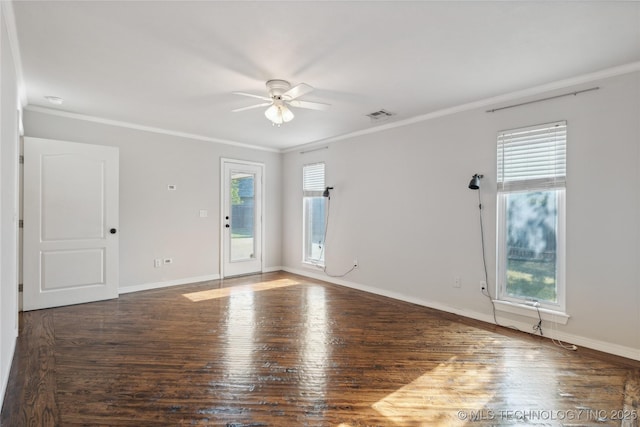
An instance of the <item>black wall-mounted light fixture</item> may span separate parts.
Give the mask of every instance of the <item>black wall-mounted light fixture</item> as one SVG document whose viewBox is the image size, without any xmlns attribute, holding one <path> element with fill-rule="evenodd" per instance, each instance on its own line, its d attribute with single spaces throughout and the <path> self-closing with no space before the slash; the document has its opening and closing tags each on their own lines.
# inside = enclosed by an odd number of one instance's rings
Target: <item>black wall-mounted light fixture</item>
<svg viewBox="0 0 640 427">
<path fill-rule="evenodd" d="M 482 174 L 474 174 L 468 186 L 469 189 L 474 190 L 478 190 L 480 187 L 480 179 L 484 178 Z"/>
<path fill-rule="evenodd" d="M 330 197 L 330 190 L 332 190 L 335 188 L 333 187 L 326 187 L 323 193 L 323 197 Z"/>
</svg>

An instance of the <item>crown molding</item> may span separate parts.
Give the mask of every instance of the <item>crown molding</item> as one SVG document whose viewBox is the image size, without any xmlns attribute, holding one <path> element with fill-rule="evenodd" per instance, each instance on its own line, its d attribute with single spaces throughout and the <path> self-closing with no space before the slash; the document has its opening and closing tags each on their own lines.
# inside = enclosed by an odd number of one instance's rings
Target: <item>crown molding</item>
<svg viewBox="0 0 640 427">
<path fill-rule="evenodd" d="M 18 101 L 20 110 L 27 105 L 26 89 L 22 65 L 21 53 L 20 51 L 14 12 L 12 1 L 1 1 L 2 14 L 7 28 L 8 38 L 9 43 L 14 62 L 17 83 Z"/>
<path fill-rule="evenodd" d="M 154 133 L 161 134 L 189 139 L 216 143 L 228 145 L 262 151 L 281 153 L 279 149 L 247 144 L 230 140 L 209 137 L 201 135 L 188 133 L 132 123 L 123 121 L 108 119 L 82 114 L 64 111 L 33 105 L 26 105 L 25 110 L 44 114 L 85 121 L 107 125 Z"/>
<path fill-rule="evenodd" d="M 356 137 L 380 132 L 476 109 L 490 107 L 543 93 L 630 73 L 640 71 L 640 61 L 545 84 L 448 108 L 394 122 L 388 123 L 341 135 L 283 149 L 272 148 L 238 142 L 143 125 L 64 111 L 38 106 L 25 104 L 24 109 L 35 112 L 86 121 L 185 138 L 229 145 L 268 152 L 285 153 L 313 149 L 326 144 L 351 139 Z"/>
<path fill-rule="evenodd" d="M 640 71 L 640 61 L 635 62 L 557 81 L 521 90 L 444 109 L 398 121 L 377 126 L 358 131 L 345 134 L 300 145 L 281 150 L 282 154 L 303 150 L 307 150 L 331 143 L 401 127 L 450 115 L 471 110 L 489 107 L 548 92 L 608 78 Z"/>
</svg>

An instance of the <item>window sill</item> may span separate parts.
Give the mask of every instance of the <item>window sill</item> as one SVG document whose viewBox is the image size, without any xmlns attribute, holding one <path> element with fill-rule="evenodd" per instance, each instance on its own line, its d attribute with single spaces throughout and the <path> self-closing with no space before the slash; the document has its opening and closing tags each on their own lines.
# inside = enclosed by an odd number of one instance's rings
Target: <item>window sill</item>
<svg viewBox="0 0 640 427">
<path fill-rule="evenodd" d="M 530 305 L 516 303 L 500 300 L 493 300 L 496 310 L 533 318 L 538 319 L 538 310 L 534 307 Z M 570 317 L 569 315 L 563 312 L 540 307 L 539 310 L 541 316 L 543 320 L 550 321 L 562 325 L 566 325 Z"/>
<path fill-rule="evenodd" d="M 320 269 L 324 269 L 324 264 L 310 262 L 308 261 L 302 261 L 302 266 L 306 268 L 313 268 Z"/>
</svg>

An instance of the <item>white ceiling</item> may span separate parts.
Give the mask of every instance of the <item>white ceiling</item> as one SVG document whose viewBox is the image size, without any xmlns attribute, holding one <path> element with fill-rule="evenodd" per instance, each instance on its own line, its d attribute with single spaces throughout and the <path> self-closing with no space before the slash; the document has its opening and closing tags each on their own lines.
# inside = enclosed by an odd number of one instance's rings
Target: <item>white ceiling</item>
<svg viewBox="0 0 640 427">
<path fill-rule="evenodd" d="M 19 1 L 13 3 L 28 104 L 112 120 L 271 148 L 282 149 L 375 127 L 365 115 L 381 108 L 397 113 L 388 123 L 640 60 L 640 2 L 605 1 L 600 2 L 362 1 Z M 232 94 L 233 90 L 265 95 L 265 81 L 274 78 L 309 84 L 317 89 L 300 99 L 333 104 L 327 112 L 293 109 L 297 118 L 279 128 L 271 126 L 261 108 L 233 114 L 230 110 L 254 104 L 256 100 Z M 65 98 L 64 105 L 55 108 L 46 101 L 47 94 Z"/>
</svg>

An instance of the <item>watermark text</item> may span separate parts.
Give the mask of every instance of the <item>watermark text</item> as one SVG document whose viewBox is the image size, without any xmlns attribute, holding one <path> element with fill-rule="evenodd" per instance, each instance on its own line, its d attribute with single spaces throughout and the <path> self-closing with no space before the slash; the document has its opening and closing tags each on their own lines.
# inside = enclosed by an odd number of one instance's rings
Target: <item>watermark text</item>
<svg viewBox="0 0 640 427">
<path fill-rule="evenodd" d="M 504 420 L 533 421 L 598 421 L 596 422 L 613 421 L 638 420 L 638 414 L 637 410 L 628 410 L 624 409 L 616 410 L 604 410 L 582 408 L 578 409 L 558 410 L 527 409 L 513 410 L 488 409 L 474 410 L 463 410 L 457 411 L 457 419 L 470 422 L 479 421 Z"/>
</svg>

